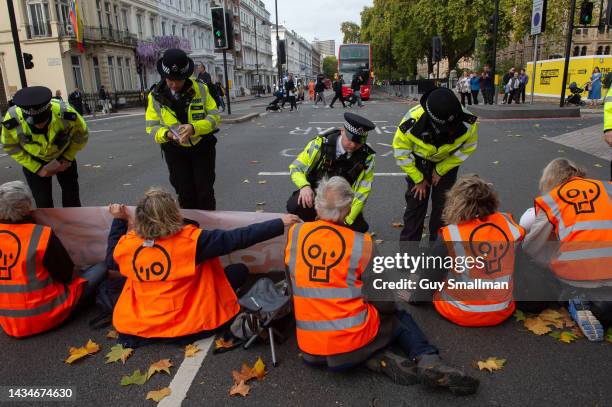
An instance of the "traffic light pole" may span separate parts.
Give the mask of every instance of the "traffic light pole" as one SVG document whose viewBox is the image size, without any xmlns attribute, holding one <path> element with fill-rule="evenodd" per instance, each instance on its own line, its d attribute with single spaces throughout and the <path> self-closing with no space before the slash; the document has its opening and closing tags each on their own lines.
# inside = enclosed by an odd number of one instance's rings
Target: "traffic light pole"
<svg viewBox="0 0 612 407">
<path fill-rule="evenodd" d="M 19 72 L 21 83 L 22 88 L 27 88 L 27 83 L 24 65 L 23 60 L 23 55 L 20 46 L 19 35 L 18 33 L 16 20 L 14 11 L 13 2 L 12 0 L 7 0 L 7 5 L 11 28 L 14 46 L 17 59 L 17 64 Z"/>
<path fill-rule="evenodd" d="M 569 19 L 569 25 L 566 42 L 565 56 L 565 60 L 563 72 L 563 77 L 560 102 L 560 107 L 563 107 L 565 103 L 565 89 L 566 89 L 568 73 L 570 58 L 571 47 L 574 28 L 574 21 L 576 4 L 576 0 L 571 0 L 570 12 Z"/>
<path fill-rule="evenodd" d="M 229 81 L 228 77 L 227 64 L 226 49 L 223 49 L 223 58 L 224 68 L 226 96 L 227 102 L 227 107 L 228 115 L 231 115 L 231 101 L 229 87 Z"/>
<path fill-rule="evenodd" d="M 277 63 L 278 77 L 277 79 L 279 86 L 278 90 L 280 90 L 282 86 L 282 79 L 281 64 L 280 57 L 279 52 L 280 54 L 279 39 L 279 35 L 278 14 L 278 9 L 277 0 L 275 0 L 275 7 L 276 29 L 276 33 Z"/>
<path fill-rule="evenodd" d="M 491 73 L 493 76 L 492 80 L 493 84 L 494 98 L 494 103 L 497 104 L 498 100 L 499 90 L 496 83 L 496 68 L 497 46 L 497 41 L 499 17 L 499 0 L 495 0 L 494 20 L 493 35 L 493 53 L 492 60 Z"/>
</svg>

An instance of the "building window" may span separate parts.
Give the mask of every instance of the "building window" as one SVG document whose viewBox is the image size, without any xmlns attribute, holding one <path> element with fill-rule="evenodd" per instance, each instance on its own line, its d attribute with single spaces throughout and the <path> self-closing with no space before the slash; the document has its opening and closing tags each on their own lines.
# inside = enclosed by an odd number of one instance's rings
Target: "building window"
<svg viewBox="0 0 612 407">
<path fill-rule="evenodd" d="M 95 89 L 97 90 L 102 86 L 101 77 L 99 63 L 97 56 L 92 58 L 93 62 L 94 75 L 95 85 Z"/>
<path fill-rule="evenodd" d="M 181 29 L 182 33 L 182 37 L 185 38 L 186 38 L 186 32 L 184 27 Z"/>
<path fill-rule="evenodd" d="M 142 39 L 144 38 L 143 31 L 143 17 L 141 14 L 137 14 L 137 24 L 138 36 L 141 40 Z"/>
<path fill-rule="evenodd" d="M 49 21 L 49 10 L 48 3 L 43 0 L 33 1 L 35 0 L 29 0 L 28 5 L 28 10 L 30 22 L 30 34 L 33 36 L 47 36 L 51 34 L 50 30 Z"/>
<path fill-rule="evenodd" d="M 122 59 L 121 57 L 117 57 L 117 67 L 118 71 L 119 87 L 120 90 L 125 90 L 124 71 L 123 73 Z"/>
<path fill-rule="evenodd" d="M 133 90 L 134 88 L 132 78 L 131 66 L 131 62 L 130 58 L 126 58 L 125 61 L 125 66 L 126 84 L 128 88 L 128 90 Z"/>
<path fill-rule="evenodd" d="M 115 91 L 117 90 L 116 81 L 115 68 L 114 70 L 113 57 L 109 55 L 108 59 L 109 75 L 111 82 L 111 88 Z"/>
<path fill-rule="evenodd" d="M 197 39 L 196 34 L 196 30 L 194 29 L 192 33 L 192 38 L 191 36 L 192 42 L 192 46 L 195 50 L 197 48 L 196 39 Z"/>
<path fill-rule="evenodd" d="M 602 46 L 598 46 L 596 53 L 596 55 L 602 55 L 603 53 L 603 48 Z"/>
<path fill-rule="evenodd" d="M 150 18 L 150 24 L 151 36 L 155 36 L 156 35 L 155 20 L 154 18 Z"/>
<path fill-rule="evenodd" d="M 124 30 L 129 32 L 129 26 L 128 11 L 127 9 L 123 9 L 121 10 L 124 27 Z"/>
<path fill-rule="evenodd" d="M 162 35 L 165 36 L 166 34 L 166 22 L 164 21 L 163 20 L 161 24 L 162 28 Z"/>
<path fill-rule="evenodd" d="M 100 28 L 103 26 L 102 10 L 100 0 L 96 0 L 96 4 L 98 20 L 98 24 Z"/>
<path fill-rule="evenodd" d="M 573 56 L 579 56 L 580 51 L 580 47 L 579 46 L 575 46 L 573 52 Z"/>
<path fill-rule="evenodd" d="M 73 75 L 74 81 L 75 86 L 82 90 L 83 90 L 83 82 L 81 66 L 80 61 L 80 56 L 71 56 L 72 68 Z"/>
<path fill-rule="evenodd" d="M 118 9 L 116 5 L 114 5 L 113 8 L 113 14 L 114 12 L 116 30 L 121 30 L 120 22 L 119 17 Z"/>
<path fill-rule="evenodd" d="M 176 34 L 176 25 L 174 24 L 172 24 L 172 35 L 175 36 Z"/>
<path fill-rule="evenodd" d="M 200 13 L 201 15 L 202 11 L 202 0 L 198 0 L 198 9 L 197 7 L 198 13 Z"/>
<path fill-rule="evenodd" d="M 579 55 L 583 56 L 586 56 L 587 54 L 587 47 L 585 46 L 583 46 L 581 50 L 581 54 Z"/>
<path fill-rule="evenodd" d="M 105 4 L 105 9 L 106 21 L 108 29 L 111 30 L 112 28 L 112 20 L 111 13 L 110 4 L 111 3 L 107 2 Z"/>
<path fill-rule="evenodd" d="M 70 19 L 69 15 L 70 11 L 69 4 L 69 0 L 58 0 L 57 6 L 58 8 L 58 15 L 60 19 L 62 25 L 65 30 L 66 26 L 70 24 Z"/>
<path fill-rule="evenodd" d="M 610 55 L 610 46 L 606 46 L 604 51 L 604 55 Z"/>
</svg>

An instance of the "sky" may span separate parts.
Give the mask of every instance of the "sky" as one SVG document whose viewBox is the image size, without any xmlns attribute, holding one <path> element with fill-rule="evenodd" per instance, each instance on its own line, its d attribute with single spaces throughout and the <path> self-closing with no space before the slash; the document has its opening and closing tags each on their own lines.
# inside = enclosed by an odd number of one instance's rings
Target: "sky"
<svg viewBox="0 0 612 407">
<path fill-rule="evenodd" d="M 283 25 L 312 42 L 316 36 L 319 40 L 335 39 L 336 43 L 336 52 L 338 46 L 342 41 L 342 35 L 340 31 L 340 24 L 344 21 L 350 21 L 360 24 L 360 14 L 364 6 L 371 6 L 374 0 L 278 0 L 279 25 Z M 271 22 L 275 25 L 275 0 L 262 0 L 270 14 Z"/>
</svg>

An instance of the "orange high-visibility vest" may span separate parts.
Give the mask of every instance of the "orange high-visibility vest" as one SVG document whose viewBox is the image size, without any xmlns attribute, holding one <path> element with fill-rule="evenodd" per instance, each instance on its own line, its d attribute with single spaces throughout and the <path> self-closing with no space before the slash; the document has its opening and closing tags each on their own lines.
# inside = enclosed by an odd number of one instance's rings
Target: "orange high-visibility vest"
<svg viewBox="0 0 612 407">
<path fill-rule="evenodd" d="M 132 230 L 121 237 L 114 251 L 114 258 L 121 274 L 128 278 L 113 312 L 113 324 L 118 332 L 149 338 L 160 337 L 177 337 L 215 329 L 228 321 L 238 313 L 240 309 L 237 298 L 226 276 L 218 257 L 195 265 L 197 241 L 202 230 L 191 225 L 187 225 L 174 235 L 153 241 L 145 241 Z"/>
<path fill-rule="evenodd" d="M 379 318 L 377 310 L 362 297 L 362 285 L 361 276 L 371 259 L 372 243 L 370 235 L 355 232 L 348 228 L 324 221 L 316 221 L 292 226 L 289 231 L 285 255 L 285 262 L 291 275 L 298 346 L 304 352 L 315 355 L 331 355 L 348 352 L 362 347 L 372 341 L 378 332 Z"/>
<path fill-rule="evenodd" d="M 551 269 L 556 276 L 565 280 L 575 281 L 588 280 L 612 280 L 612 183 L 589 179 L 575 177 L 552 190 L 546 195 L 536 198 L 535 203 L 536 211 L 543 210 L 554 228 L 555 233 L 560 243 L 559 251 L 551 261 Z"/>
<path fill-rule="evenodd" d="M 517 243 L 525 237 L 525 230 L 516 223 L 509 214 L 495 213 L 483 219 L 476 219 L 456 225 L 449 225 L 442 228 L 441 233 L 451 256 L 455 257 L 460 256 L 481 257 L 484 264 L 476 264 L 472 268 L 458 272 L 457 267 L 449 272 L 443 289 L 434 295 L 434 306 L 439 313 L 454 323 L 464 326 L 489 326 L 501 323 L 513 314 L 515 307 L 513 296 L 513 276 Z M 451 279 L 454 283 L 467 283 L 467 288 L 458 284 L 454 287 L 450 287 Z M 485 284 L 498 283 L 498 288 L 490 288 Z"/>
<path fill-rule="evenodd" d="M 58 325 L 68 317 L 80 298 L 85 280 L 80 278 L 74 279 L 67 285 L 53 280 L 42 263 L 51 233 L 50 227 L 32 224 L 0 224 L 0 325 L 8 335 L 16 337 L 25 337 L 46 331 Z"/>
</svg>

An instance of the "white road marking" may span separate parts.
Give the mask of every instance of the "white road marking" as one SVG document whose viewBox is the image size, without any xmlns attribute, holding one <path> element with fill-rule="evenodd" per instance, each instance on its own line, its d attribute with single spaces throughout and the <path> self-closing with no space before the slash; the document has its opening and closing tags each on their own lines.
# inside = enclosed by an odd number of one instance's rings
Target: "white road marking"
<svg viewBox="0 0 612 407">
<path fill-rule="evenodd" d="M 114 131 L 109 129 L 105 129 L 103 130 L 89 130 L 89 133 L 106 132 L 110 132 Z"/>
<path fill-rule="evenodd" d="M 108 117 L 98 119 L 86 120 L 86 123 L 108 120 L 117 119 L 135 116 L 143 116 L 144 118 L 144 112 L 142 113 L 138 113 L 126 114 Z"/>
<path fill-rule="evenodd" d="M 173 378 L 169 386 L 171 390 L 171 395 L 165 398 L 160 402 L 158 403 L 158 407 L 179 407 L 186 396 L 188 391 L 210 348 L 214 341 L 214 336 L 194 342 L 201 350 L 192 357 L 185 358 L 181 364 L 177 372 Z"/>
<path fill-rule="evenodd" d="M 291 173 L 287 172 L 260 172 L 259 171 L 258 176 L 287 176 Z M 392 177 L 400 176 L 405 178 L 406 174 L 404 173 L 374 173 L 375 176 Z"/>
<path fill-rule="evenodd" d="M 307 122 L 310 124 L 330 124 L 345 123 L 342 121 L 332 121 L 328 122 Z M 389 121 L 373 121 L 373 123 L 386 123 Z"/>
<path fill-rule="evenodd" d="M 377 142 L 378 145 L 389 147 L 393 147 L 392 145 L 384 143 Z"/>
<path fill-rule="evenodd" d="M 8 156 L 8 154 L 0 154 L 0 158 L 2 158 Z"/>
</svg>

